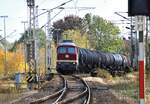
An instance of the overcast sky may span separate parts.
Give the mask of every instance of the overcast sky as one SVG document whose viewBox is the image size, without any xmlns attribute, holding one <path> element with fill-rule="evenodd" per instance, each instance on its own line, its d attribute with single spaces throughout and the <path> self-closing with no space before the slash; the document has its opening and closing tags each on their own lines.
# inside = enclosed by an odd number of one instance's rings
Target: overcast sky
<svg viewBox="0 0 150 104">
<path fill-rule="evenodd" d="M 71 7 L 75 8 L 82 7 L 95 7 L 95 9 L 88 9 L 84 10 L 74 9 L 66 9 L 61 12 L 53 21 L 55 21 L 64 17 L 71 14 L 81 16 L 79 17 L 83 17 L 86 13 L 91 13 L 97 15 L 98 15 L 104 18 L 112 21 L 116 23 L 122 23 L 122 22 L 118 20 L 123 20 L 123 18 L 113 13 L 116 12 L 127 12 L 127 7 L 128 9 L 127 3 L 128 5 L 128 0 L 74 0 L 71 2 L 63 6 L 66 7 Z M 13 36 L 9 37 L 8 36 L 8 40 L 12 42 L 13 40 L 20 38 L 19 33 L 22 33 L 24 30 L 23 23 L 22 25 L 21 21 L 27 21 L 27 17 L 28 13 L 26 0 L 0 0 L 0 16 L 6 15 L 9 17 L 7 18 L 6 19 L 6 33 L 7 35 L 11 34 L 15 29 L 17 31 L 11 35 Z M 69 0 L 35 0 L 35 5 L 37 5 L 39 6 L 39 13 L 41 13 L 44 11 L 40 10 L 41 9 L 50 9 L 59 5 Z M 47 14 L 45 14 L 40 17 L 39 18 L 39 26 L 41 26 L 46 23 L 47 19 Z M 1 17 L 0 19 L 0 30 L 4 30 L 3 24 L 3 20 Z M 56 9 L 51 13 L 52 17 L 61 10 Z M 117 24 L 121 27 L 122 27 L 123 32 L 122 32 L 124 35 L 124 29 L 125 25 Z M 120 13 L 121 15 L 126 16 L 127 16 L 127 13 Z M 0 35 L 4 36 L 3 35 L 3 31 L 0 31 Z"/>
</svg>

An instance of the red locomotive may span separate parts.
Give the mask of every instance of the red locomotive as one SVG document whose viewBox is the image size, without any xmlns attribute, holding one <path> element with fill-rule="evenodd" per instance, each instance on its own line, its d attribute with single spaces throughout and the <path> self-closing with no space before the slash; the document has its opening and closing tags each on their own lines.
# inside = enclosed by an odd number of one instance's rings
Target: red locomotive
<svg viewBox="0 0 150 104">
<path fill-rule="evenodd" d="M 73 73 L 75 71 L 76 71 L 78 64 L 78 49 L 76 45 L 70 40 L 65 40 L 67 41 L 64 41 L 58 45 L 57 50 L 57 64 L 56 68 L 58 72 L 66 74 Z"/>
</svg>

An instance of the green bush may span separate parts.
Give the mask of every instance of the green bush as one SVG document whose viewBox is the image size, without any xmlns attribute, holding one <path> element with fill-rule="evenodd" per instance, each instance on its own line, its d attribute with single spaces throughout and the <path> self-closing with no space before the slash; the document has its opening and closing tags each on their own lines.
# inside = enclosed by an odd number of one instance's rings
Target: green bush
<svg viewBox="0 0 150 104">
<path fill-rule="evenodd" d="M 145 70 L 150 71 L 150 66 L 149 63 L 146 67 L 147 69 Z"/>
<path fill-rule="evenodd" d="M 149 79 L 150 79 L 150 65 L 147 65 L 147 69 L 145 70 L 146 72 L 146 78 Z"/>
</svg>

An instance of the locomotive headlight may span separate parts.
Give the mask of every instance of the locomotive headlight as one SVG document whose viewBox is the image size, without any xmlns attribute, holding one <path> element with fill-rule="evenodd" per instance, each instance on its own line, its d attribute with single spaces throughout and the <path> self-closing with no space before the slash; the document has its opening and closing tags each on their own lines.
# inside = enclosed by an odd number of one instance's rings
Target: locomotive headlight
<svg viewBox="0 0 150 104">
<path fill-rule="evenodd" d="M 65 58 L 69 58 L 69 55 L 67 54 L 66 53 Z"/>
</svg>

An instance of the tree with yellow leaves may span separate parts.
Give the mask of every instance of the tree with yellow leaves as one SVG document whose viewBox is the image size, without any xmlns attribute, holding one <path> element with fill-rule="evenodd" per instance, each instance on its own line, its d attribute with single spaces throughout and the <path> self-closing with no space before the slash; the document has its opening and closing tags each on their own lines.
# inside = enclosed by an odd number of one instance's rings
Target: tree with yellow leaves
<svg viewBox="0 0 150 104">
<path fill-rule="evenodd" d="M 1 48 L 0 51 L 0 74 L 4 74 L 5 73 L 6 74 L 20 72 L 24 72 L 25 65 L 23 52 L 19 47 L 18 50 L 15 52 L 9 52 L 9 50 L 6 54 L 6 64 L 5 62 L 5 58 L 4 60 L 5 54 L 4 52 Z M 5 69 L 5 63 L 6 65 L 7 70 L 3 70 Z"/>
</svg>

